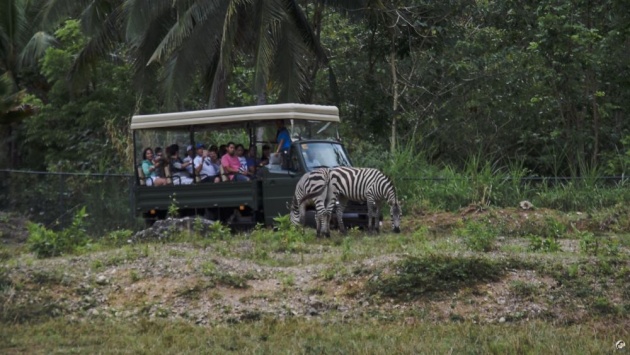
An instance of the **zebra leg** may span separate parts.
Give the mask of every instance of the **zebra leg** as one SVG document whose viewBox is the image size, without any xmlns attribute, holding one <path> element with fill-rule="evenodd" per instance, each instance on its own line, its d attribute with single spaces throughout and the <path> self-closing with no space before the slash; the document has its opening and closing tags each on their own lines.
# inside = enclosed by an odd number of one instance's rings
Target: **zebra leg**
<svg viewBox="0 0 630 355">
<path fill-rule="evenodd" d="M 299 223 L 304 227 L 306 224 L 306 201 L 301 201 L 299 207 Z"/>
<path fill-rule="evenodd" d="M 316 212 L 315 220 L 316 222 L 316 237 L 319 238 L 321 237 L 322 224 L 321 223 L 320 218 L 318 213 Z"/>
<path fill-rule="evenodd" d="M 326 209 L 321 212 L 321 222 L 323 226 L 322 229 L 323 233 L 326 238 L 330 238 L 330 224 L 331 212 Z"/>
<path fill-rule="evenodd" d="M 374 204 L 374 215 L 373 213 L 374 221 L 374 227 L 376 234 L 379 234 L 380 232 L 380 208 L 379 204 Z"/>
<path fill-rule="evenodd" d="M 373 233 L 375 228 L 375 220 L 374 207 L 374 203 L 373 201 L 369 201 L 367 202 L 368 216 L 368 233 Z"/>
<path fill-rule="evenodd" d="M 343 213 L 348 202 L 347 198 L 341 196 L 338 200 L 339 204 L 336 205 L 337 209 L 336 211 L 337 219 L 338 224 L 340 232 L 345 235 L 347 232 L 345 227 L 343 223 Z"/>
</svg>

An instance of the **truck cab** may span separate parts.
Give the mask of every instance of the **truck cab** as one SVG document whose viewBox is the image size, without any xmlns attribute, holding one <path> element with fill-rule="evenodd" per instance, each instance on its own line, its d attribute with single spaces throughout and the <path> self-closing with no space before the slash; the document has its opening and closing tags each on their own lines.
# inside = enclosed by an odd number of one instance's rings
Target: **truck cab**
<svg viewBox="0 0 630 355">
<path fill-rule="evenodd" d="M 169 212 L 177 211 L 180 216 L 198 215 L 236 227 L 250 227 L 257 224 L 272 225 L 276 216 L 288 214 L 287 204 L 292 198 L 298 181 L 303 174 L 319 167 L 351 166 L 351 162 L 338 134 L 337 126 L 340 121 L 337 107 L 331 106 L 296 104 L 278 104 L 146 115 L 136 115 L 132 117 L 131 128 L 133 135 L 136 183 L 133 190 L 134 211 L 150 224 L 157 219 L 165 218 Z M 277 156 L 273 155 L 266 164 L 257 167 L 254 177 L 249 181 L 235 181 L 224 178 L 219 183 L 203 183 L 193 167 L 192 183 L 184 184 L 168 169 L 162 173 L 167 182 L 165 186 L 149 186 L 140 166 L 144 148 L 178 146 L 180 152 L 186 152 L 188 147 L 203 143 L 207 147 L 234 142 L 243 144 L 245 148 L 256 147 L 259 153 L 264 145 L 269 145 L 275 153 L 276 120 L 282 120 L 292 140 L 288 153 Z M 349 217 L 356 217 L 350 208 Z"/>
</svg>

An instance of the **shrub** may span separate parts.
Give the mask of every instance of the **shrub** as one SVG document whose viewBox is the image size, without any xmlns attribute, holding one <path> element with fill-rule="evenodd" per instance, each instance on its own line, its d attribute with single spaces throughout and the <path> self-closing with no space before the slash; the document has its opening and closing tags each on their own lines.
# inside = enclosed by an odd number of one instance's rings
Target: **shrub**
<svg viewBox="0 0 630 355">
<path fill-rule="evenodd" d="M 70 227 L 57 232 L 35 223 L 28 223 L 29 236 L 27 241 L 29 246 L 29 250 L 35 253 L 38 258 L 51 257 L 74 252 L 88 244 L 89 238 L 85 230 L 85 220 L 88 215 L 84 206 L 74 214 L 72 223 Z"/>
<path fill-rule="evenodd" d="M 528 238 L 530 240 L 530 244 L 529 248 L 533 251 L 552 252 L 556 252 L 561 250 L 560 246 L 555 237 L 543 237 L 536 235 L 529 235 Z"/>
<path fill-rule="evenodd" d="M 613 237 L 609 238 L 603 237 L 599 237 L 595 236 L 592 232 L 584 231 L 577 232 L 578 238 L 580 242 L 580 250 L 584 253 L 590 255 L 617 256 L 619 253 L 620 247 L 619 243 L 617 239 Z"/>
<path fill-rule="evenodd" d="M 486 252 L 491 251 L 494 247 L 494 243 L 496 239 L 496 230 L 490 225 L 476 221 L 468 221 L 464 227 L 455 230 L 455 234 L 460 237 L 462 237 L 464 242 L 469 249 L 473 251 L 482 251 Z"/>
<path fill-rule="evenodd" d="M 210 235 L 212 239 L 224 240 L 228 239 L 231 235 L 231 231 L 230 228 L 224 225 L 217 221 L 217 222 L 211 224 L 208 229 L 209 235 Z"/>
<path fill-rule="evenodd" d="M 453 292 L 462 287 L 471 286 L 478 283 L 498 280 L 504 273 L 509 262 L 497 261 L 475 257 L 455 257 L 443 255 L 429 255 L 425 257 L 414 257 L 410 256 L 398 262 L 394 266 L 395 270 L 390 275 L 376 275 L 369 280 L 366 286 L 368 293 L 399 299 L 411 299 L 426 294 L 443 291 Z"/>
</svg>

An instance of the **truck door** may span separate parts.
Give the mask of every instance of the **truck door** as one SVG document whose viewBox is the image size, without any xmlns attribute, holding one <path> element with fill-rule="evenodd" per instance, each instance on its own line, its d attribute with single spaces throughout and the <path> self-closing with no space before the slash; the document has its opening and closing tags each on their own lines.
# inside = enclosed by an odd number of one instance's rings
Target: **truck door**
<svg viewBox="0 0 630 355">
<path fill-rule="evenodd" d="M 301 160 L 298 159 L 298 150 L 293 146 L 289 154 L 289 162 L 284 166 L 269 166 L 268 172 L 264 175 L 262 184 L 263 192 L 263 206 L 265 225 L 273 225 L 273 218 L 290 213 L 287 207 L 290 203 L 295 191 L 296 185 L 304 171 L 299 168 Z"/>
</svg>

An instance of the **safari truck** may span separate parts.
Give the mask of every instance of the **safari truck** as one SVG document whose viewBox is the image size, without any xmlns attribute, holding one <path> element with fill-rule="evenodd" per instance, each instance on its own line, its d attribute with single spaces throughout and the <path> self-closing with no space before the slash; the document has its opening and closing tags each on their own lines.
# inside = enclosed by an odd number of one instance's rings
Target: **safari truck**
<svg viewBox="0 0 630 355">
<path fill-rule="evenodd" d="M 259 223 L 273 226 L 274 218 L 289 213 L 287 205 L 292 199 L 297 182 L 303 174 L 318 167 L 351 166 L 351 162 L 336 130 L 340 120 L 337 107 L 291 103 L 145 115 L 132 116 L 131 127 L 133 135 L 136 183 L 134 189 L 134 207 L 136 214 L 143 217 L 148 224 L 166 217 L 170 211 L 177 211 L 179 216 L 191 216 L 198 215 L 225 223 L 235 228 L 251 227 Z M 195 147 L 199 144 L 220 146 L 229 142 L 241 143 L 247 149 L 253 146 L 257 147 L 259 159 L 263 145 L 270 145 L 272 157 L 268 164 L 258 166 L 254 178 L 249 181 L 231 181 L 223 174 L 220 182 L 203 183 L 198 175 L 192 176 L 192 184 L 183 184 L 173 175 L 166 163 L 163 176 L 167 183 L 162 186 L 149 186 L 141 167 L 143 149 L 177 145 L 182 159 L 189 146 Z M 287 154 L 276 156 L 276 120 L 282 120 L 291 137 L 291 145 Z M 365 205 L 356 204 L 348 206 L 344 220 L 345 224 L 362 226 L 367 223 L 367 210 Z M 306 217 L 313 224 L 312 210 Z"/>
</svg>

